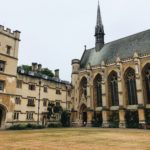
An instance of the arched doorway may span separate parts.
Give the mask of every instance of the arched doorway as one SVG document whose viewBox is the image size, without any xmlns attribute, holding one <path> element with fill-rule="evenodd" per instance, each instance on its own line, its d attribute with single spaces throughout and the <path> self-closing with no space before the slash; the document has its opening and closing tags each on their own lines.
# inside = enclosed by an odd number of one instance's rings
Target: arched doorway
<svg viewBox="0 0 150 150">
<path fill-rule="evenodd" d="M 3 128 L 5 124 L 6 114 L 6 110 L 5 106 L 4 106 L 0 104 L 0 128 Z"/>
<path fill-rule="evenodd" d="M 82 125 L 82 126 L 86 126 L 87 122 L 87 106 L 84 104 L 82 104 L 80 108 L 80 113 L 81 117 L 80 117 Z"/>
</svg>

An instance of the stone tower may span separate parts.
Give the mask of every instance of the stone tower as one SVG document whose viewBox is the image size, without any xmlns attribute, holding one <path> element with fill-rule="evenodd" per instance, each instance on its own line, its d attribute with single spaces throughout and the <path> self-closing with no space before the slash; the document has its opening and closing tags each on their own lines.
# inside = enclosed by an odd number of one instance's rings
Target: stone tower
<svg viewBox="0 0 150 150">
<path fill-rule="evenodd" d="M 98 2 L 97 17 L 97 21 L 95 29 L 95 41 L 96 39 L 95 47 L 96 51 L 99 51 L 104 45 L 104 34 L 105 36 L 104 31 L 104 27 L 103 27 L 101 15 L 99 2 Z"/>
</svg>

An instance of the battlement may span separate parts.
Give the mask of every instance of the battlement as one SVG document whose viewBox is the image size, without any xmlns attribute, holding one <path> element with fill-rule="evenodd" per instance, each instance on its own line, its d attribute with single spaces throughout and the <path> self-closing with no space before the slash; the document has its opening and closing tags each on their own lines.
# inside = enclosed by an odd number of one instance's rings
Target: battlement
<svg viewBox="0 0 150 150">
<path fill-rule="evenodd" d="M 13 38 L 20 41 L 20 34 L 21 32 L 17 30 L 13 31 L 10 30 L 12 29 L 6 28 L 5 30 L 4 26 L 0 25 L 0 33 L 12 38 Z"/>
</svg>

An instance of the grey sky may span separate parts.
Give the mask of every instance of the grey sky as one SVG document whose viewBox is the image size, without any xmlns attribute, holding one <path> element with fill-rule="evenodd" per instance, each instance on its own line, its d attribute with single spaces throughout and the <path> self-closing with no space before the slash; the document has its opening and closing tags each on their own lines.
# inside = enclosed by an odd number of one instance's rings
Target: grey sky
<svg viewBox="0 0 150 150">
<path fill-rule="evenodd" d="M 15 30 L 17 29 L 21 31 L 21 39 L 19 53 L 19 65 L 24 64 L 31 64 L 31 62 L 36 62 L 41 63 L 43 67 L 47 67 L 53 70 L 59 68 L 60 70 L 60 76 L 62 79 L 71 80 L 71 60 L 74 58 L 78 58 L 80 59 L 84 50 L 84 45 L 86 44 L 88 48 L 94 47 L 95 41 L 94 36 L 94 30 L 96 22 L 97 0 L 11 0 L 1 0 L 0 11 L 0 24 Z M 101 0 L 100 3 L 103 23 L 106 36 L 105 37 L 105 42 L 113 41 L 113 40 L 148 29 L 150 28 L 150 0 Z"/>
</svg>

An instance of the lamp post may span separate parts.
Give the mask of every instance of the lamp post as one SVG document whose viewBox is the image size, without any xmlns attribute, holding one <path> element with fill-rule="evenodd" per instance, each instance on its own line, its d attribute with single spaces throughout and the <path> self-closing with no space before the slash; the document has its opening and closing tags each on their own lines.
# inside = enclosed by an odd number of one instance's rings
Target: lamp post
<svg viewBox="0 0 150 150">
<path fill-rule="evenodd" d="M 38 105 L 38 114 L 37 123 L 39 126 L 39 117 L 40 113 L 39 115 L 40 111 L 40 103 L 41 91 L 41 80 L 39 78 L 39 92 Z"/>
</svg>

